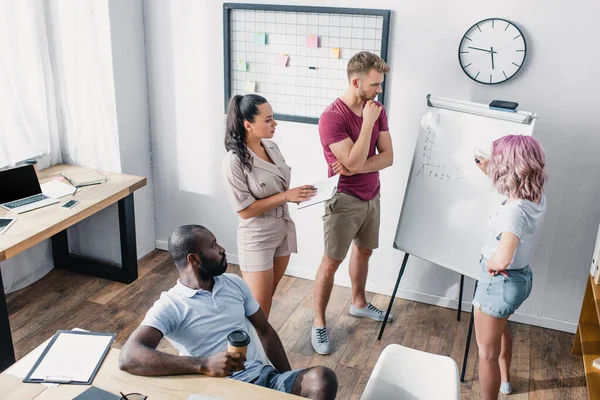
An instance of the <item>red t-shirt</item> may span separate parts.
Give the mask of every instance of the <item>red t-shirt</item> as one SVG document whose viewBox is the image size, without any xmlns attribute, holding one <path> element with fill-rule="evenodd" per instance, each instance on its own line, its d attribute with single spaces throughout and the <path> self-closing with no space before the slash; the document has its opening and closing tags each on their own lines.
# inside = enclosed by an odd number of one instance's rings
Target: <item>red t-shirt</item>
<svg viewBox="0 0 600 400">
<path fill-rule="evenodd" d="M 358 139 L 362 126 L 363 118 L 356 115 L 343 101 L 338 98 L 326 108 L 319 119 L 318 128 L 325 158 L 328 164 L 328 176 L 333 176 L 333 171 L 330 165 L 336 162 L 336 158 L 328 145 L 339 142 L 349 137 L 354 143 Z M 379 171 L 348 176 L 340 176 L 338 191 L 354 196 L 364 201 L 370 200 L 376 197 L 380 190 Z M 374 124 L 368 155 L 368 158 L 376 155 L 376 145 L 380 131 L 389 131 L 386 110 L 380 102 L 375 103 L 383 108 L 378 119 Z"/>
</svg>

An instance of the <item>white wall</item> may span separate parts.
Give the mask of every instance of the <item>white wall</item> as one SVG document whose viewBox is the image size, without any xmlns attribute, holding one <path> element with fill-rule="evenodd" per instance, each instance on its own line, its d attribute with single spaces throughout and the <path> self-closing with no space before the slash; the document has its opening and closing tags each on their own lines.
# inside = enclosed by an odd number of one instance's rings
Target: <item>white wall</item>
<svg viewBox="0 0 600 400">
<path fill-rule="evenodd" d="M 388 61 L 392 69 L 387 78 L 387 105 L 395 153 L 394 166 L 382 172 L 382 222 L 380 236 L 381 248 L 373 255 L 367 289 L 391 294 L 403 255 L 392 246 L 426 94 L 487 103 L 493 99 L 518 101 L 521 109 L 539 114 L 535 135 L 546 148 L 550 178 L 547 188 L 549 207 L 540 246 L 533 267 L 535 273 L 533 294 L 512 319 L 573 332 L 578 316 L 600 214 L 600 179 L 596 178 L 600 169 L 600 135 L 597 130 L 600 120 L 595 109 L 600 103 L 600 57 L 594 49 L 592 38 L 600 37 L 600 27 L 596 22 L 600 12 L 600 3 L 590 0 L 574 3 L 508 0 L 503 2 L 462 1 L 460 10 L 455 3 L 438 0 L 416 2 L 381 0 L 376 7 L 393 10 Z M 171 3 L 147 0 L 144 4 L 155 186 L 157 247 L 163 247 L 171 231 L 182 223 L 199 223 L 208 226 L 232 255 L 236 253 L 235 232 L 237 221 L 226 198 L 220 176 L 220 165 L 224 152 L 222 2 L 186 0 Z M 462 72 L 457 59 L 457 48 L 464 32 L 475 22 L 490 17 L 506 18 L 521 27 L 529 43 L 525 67 L 509 82 L 491 88 L 475 83 Z M 302 184 L 324 178 L 326 171 L 316 125 L 279 122 L 276 139 L 293 170 L 293 184 Z M 399 296 L 446 306 L 456 306 L 459 275 L 411 257 L 401 285 Z M 291 214 L 297 223 L 300 253 L 292 257 L 288 273 L 299 277 L 314 278 L 322 252 L 321 208 Z M 372 1 L 350 0 L 302 1 L 302 5 L 369 8 L 375 5 Z M 347 264 L 336 275 L 336 283 L 348 286 Z M 466 309 L 474 283 L 468 279 L 465 288 Z M 300 4 L 284 0 L 277 0 L 276 4 Z"/>
</svg>

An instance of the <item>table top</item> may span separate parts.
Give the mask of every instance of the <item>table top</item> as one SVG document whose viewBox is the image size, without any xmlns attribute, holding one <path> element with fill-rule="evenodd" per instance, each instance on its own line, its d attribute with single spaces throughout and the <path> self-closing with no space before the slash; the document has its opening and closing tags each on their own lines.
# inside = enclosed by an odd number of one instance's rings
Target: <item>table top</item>
<svg viewBox="0 0 600 400">
<path fill-rule="evenodd" d="M 132 375 L 118 369 L 118 358 L 121 350 L 112 348 L 107 355 L 93 382 L 94 386 L 118 395 L 120 392 L 127 393 L 140 393 L 148 396 L 148 400 L 167 399 L 186 399 L 191 394 L 202 394 L 226 400 L 240 399 L 249 400 L 292 400 L 300 397 L 227 378 L 217 378 L 200 375 L 186 375 L 155 377 L 148 377 Z M 0 374 L 0 398 L 26 400 L 72 399 L 90 387 L 86 385 L 62 385 L 50 388 L 38 383 L 23 383 L 22 378 L 11 375 L 11 368 Z M 25 359 L 25 357 L 14 365 L 16 366 Z"/>
<path fill-rule="evenodd" d="M 97 185 L 89 186 L 78 189 L 74 196 L 70 195 L 61 197 L 58 203 L 21 214 L 15 214 L 0 207 L 0 217 L 13 217 L 17 219 L 6 232 L 0 236 L 0 262 L 10 258 L 39 243 L 126 197 L 130 194 L 146 185 L 146 177 L 101 171 L 107 178 L 107 182 Z M 90 169 L 82 167 L 60 164 L 38 172 L 38 177 L 41 184 L 61 177 L 60 172 L 67 173 L 71 171 L 82 171 Z M 70 209 L 61 208 L 61 205 L 72 199 L 80 200 L 79 204 Z M 69 184 L 65 179 L 64 183 Z"/>
</svg>

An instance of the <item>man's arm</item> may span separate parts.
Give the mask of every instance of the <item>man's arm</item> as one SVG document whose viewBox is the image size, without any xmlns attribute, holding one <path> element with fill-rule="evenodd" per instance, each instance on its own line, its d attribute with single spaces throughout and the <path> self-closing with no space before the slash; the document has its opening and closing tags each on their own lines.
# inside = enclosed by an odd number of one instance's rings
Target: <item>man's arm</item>
<svg viewBox="0 0 600 400">
<path fill-rule="evenodd" d="M 379 135 L 376 146 L 379 153 L 367 159 L 363 167 L 360 171 L 360 173 L 376 172 L 386 168 L 393 164 L 393 147 L 390 133 L 387 131 L 381 131 Z"/>
<path fill-rule="evenodd" d="M 362 168 L 358 173 L 362 173 L 375 172 L 387 168 L 393 164 L 393 149 L 391 141 L 391 136 L 389 132 L 385 131 L 379 133 L 377 145 L 378 154 L 368 158 Z M 354 174 L 345 167 L 342 162 L 338 160 L 338 161 L 331 165 L 335 174 L 339 174 L 349 176 Z"/>
<path fill-rule="evenodd" d="M 290 371 L 291 367 L 282 344 L 276 332 L 268 322 L 262 310 L 259 308 L 257 312 L 250 316 L 248 318 L 256 330 L 267 356 L 275 368 L 280 372 Z"/>
<path fill-rule="evenodd" d="M 332 152 L 339 161 L 352 173 L 358 173 L 363 167 L 367 159 L 368 154 L 371 141 L 372 133 L 374 124 L 379 117 L 382 107 L 370 100 L 363 109 L 363 121 L 358 139 L 354 143 L 349 137 L 343 140 L 329 145 Z"/>
<path fill-rule="evenodd" d="M 243 370 L 245 357 L 238 353 L 218 353 L 206 358 L 173 355 L 155 350 L 162 338 L 162 333 L 153 327 L 142 325 L 135 330 L 122 348 L 119 359 L 119 368 L 132 374 L 138 375 L 153 376 L 187 374 L 204 374 L 212 376 L 230 376 L 236 371 Z"/>
</svg>

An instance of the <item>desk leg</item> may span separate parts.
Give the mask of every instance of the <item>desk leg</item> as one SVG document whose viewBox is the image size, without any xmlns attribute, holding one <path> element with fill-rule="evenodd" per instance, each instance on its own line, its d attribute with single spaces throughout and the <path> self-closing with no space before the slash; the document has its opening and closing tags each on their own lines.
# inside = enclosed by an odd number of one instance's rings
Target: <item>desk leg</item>
<svg viewBox="0 0 600 400">
<path fill-rule="evenodd" d="M 3 285 L 2 277 L 0 272 L 0 346 L 0 373 L 16 362 L 14 351 L 12 338 L 11 334 L 9 318 L 6 300 Z"/>
<path fill-rule="evenodd" d="M 66 230 L 60 232 L 52 237 L 53 258 L 55 267 L 61 268 L 110 280 L 126 283 L 130 283 L 136 280 L 138 276 L 138 270 L 135 225 L 135 218 L 133 193 L 118 201 L 121 252 L 122 264 L 120 267 L 69 253 L 68 239 Z"/>
</svg>

